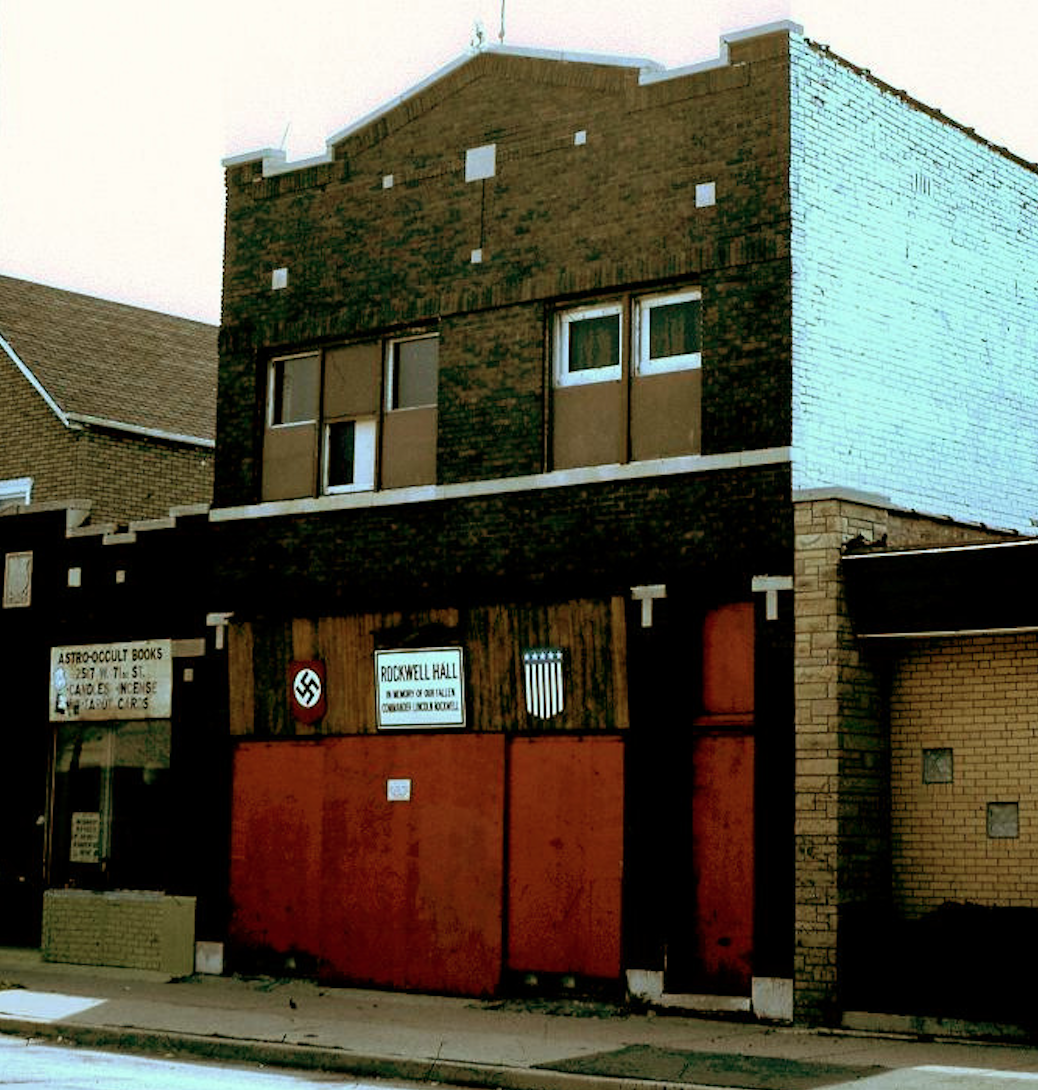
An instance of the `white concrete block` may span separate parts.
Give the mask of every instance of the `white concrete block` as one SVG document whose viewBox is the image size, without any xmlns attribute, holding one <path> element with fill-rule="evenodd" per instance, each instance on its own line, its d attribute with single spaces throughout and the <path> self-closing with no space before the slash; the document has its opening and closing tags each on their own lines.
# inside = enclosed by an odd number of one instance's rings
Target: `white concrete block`
<svg viewBox="0 0 1038 1090">
<path fill-rule="evenodd" d="M 754 1014 L 759 1018 L 771 1021 L 791 1022 L 793 1018 L 793 982 L 792 978 L 754 977 L 752 981 L 752 1006 Z"/>
</svg>

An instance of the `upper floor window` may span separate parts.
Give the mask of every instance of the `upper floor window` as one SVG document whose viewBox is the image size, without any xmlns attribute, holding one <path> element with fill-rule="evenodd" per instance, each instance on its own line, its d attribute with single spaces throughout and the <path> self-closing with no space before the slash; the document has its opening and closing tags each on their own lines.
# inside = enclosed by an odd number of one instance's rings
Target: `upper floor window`
<svg viewBox="0 0 1038 1090">
<path fill-rule="evenodd" d="M 612 298 L 557 310 L 552 324 L 553 380 L 550 465 L 556 469 L 683 456 L 701 451 L 702 343 L 702 293 L 697 287 L 687 286 L 649 292 L 617 294 Z"/>
<path fill-rule="evenodd" d="M 556 384 L 564 386 L 620 379 L 622 366 L 622 307 L 620 303 L 581 307 L 562 311 L 556 317 L 555 340 Z"/>
<path fill-rule="evenodd" d="M 0 479 L 0 507 L 11 505 L 28 505 L 31 501 L 33 481 L 32 477 Z"/>
<path fill-rule="evenodd" d="M 310 422 L 316 421 L 319 411 L 320 389 L 320 355 L 308 354 L 272 360 L 269 381 L 268 423 L 273 426 Z"/>
<path fill-rule="evenodd" d="M 623 375 L 625 346 L 629 341 L 635 375 L 648 375 L 699 367 L 701 363 L 702 319 L 701 293 L 694 288 L 680 291 L 636 296 L 629 301 L 582 306 L 559 311 L 555 320 L 554 353 L 556 386 L 567 386 L 618 380 Z M 626 332 L 628 319 L 633 327 L 631 336 Z"/>
<path fill-rule="evenodd" d="M 387 409 L 392 410 L 435 406 L 437 402 L 439 337 L 433 335 L 398 339 L 389 342 L 387 357 Z"/>
<path fill-rule="evenodd" d="M 701 366 L 702 312 L 701 293 L 695 289 L 681 292 L 644 296 L 635 300 L 636 343 L 637 347 L 636 372 L 642 374 L 651 374 Z"/>
<path fill-rule="evenodd" d="M 261 497 L 267 501 L 326 493 L 346 493 L 433 483 L 436 471 L 438 335 L 424 332 L 386 340 L 377 339 L 330 345 L 317 350 L 276 357 L 268 364 Z"/>
</svg>

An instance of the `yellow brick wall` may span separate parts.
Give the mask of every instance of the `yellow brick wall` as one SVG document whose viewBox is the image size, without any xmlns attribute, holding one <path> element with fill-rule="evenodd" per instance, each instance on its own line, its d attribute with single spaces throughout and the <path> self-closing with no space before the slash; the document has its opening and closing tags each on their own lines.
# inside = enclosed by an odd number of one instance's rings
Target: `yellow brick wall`
<svg viewBox="0 0 1038 1090">
<path fill-rule="evenodd" d="M 895 662 L 892 679 L 891 724 L 894 905 L 908 918 L 916 917 L 948 900 L 1002 906 L 1038 906 L 1038 634 L 912 641 Z M 1014 839 L 990 839 L 987 834 L 987 806 L 994 801 L 1019 803 L 1019 836 Z M 923 783 L 923 749 L 950 748 L 953 752 L 953 783 Z"/>
<path fill-rule="evenodd" d="M 854 912 L 867 920 L 890 907 L 888 777 L 889 754 L 884 693 L 884 651 L 856 640 L 839 573 L 843 547 L 854 538 L 874 543 L 885 538 L 891 546 L 983 540 L 995 536 L 979 527 L 887 508 L 837 491 L 830 495 L 802 493 L 794 512 L 795 722 L 796 738 L 795 907 L 794 1004 L 797 1018 L 809 1021 L 829 1018 L 837 993 L 838 946 Z"/>
</svg>

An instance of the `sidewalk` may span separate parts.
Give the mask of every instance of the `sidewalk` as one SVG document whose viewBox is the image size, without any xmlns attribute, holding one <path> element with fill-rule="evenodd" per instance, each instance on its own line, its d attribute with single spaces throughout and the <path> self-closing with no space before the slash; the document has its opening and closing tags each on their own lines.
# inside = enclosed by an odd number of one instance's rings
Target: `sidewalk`
<svg viewBox="0 0 1038 1090">
<path fill-rule="evenodd" d="M 959 1043 L 782 1027 L 696 1017 L 632 1014 L 598 1003 L 534 1001 L 486 1001 L 323 987 L 310 981 L 197 976 L 178 981 L 139 971 L 43 963 L 37 951 L 0 948 L 0 1032 L 68 1041 L 87 1046 L 323 1070 L 352 1075 L 529 1090 L 629 1090 L 720 1086 L 767 1090 L 798 1090 L 851 1080 L 881 1071 L 930 1065 L 1038 1072 L 1038 1047 Z"/>
</svg>

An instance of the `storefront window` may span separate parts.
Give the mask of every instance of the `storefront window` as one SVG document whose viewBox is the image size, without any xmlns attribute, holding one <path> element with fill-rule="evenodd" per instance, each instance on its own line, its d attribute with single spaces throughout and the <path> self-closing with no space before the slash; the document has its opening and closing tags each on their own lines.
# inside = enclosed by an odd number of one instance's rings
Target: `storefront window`
<svg viewBox="0 0 1038 1090">
<path fill-rule="evenodd" d="M 160 889 L 172 845 L 170 761 L 171 723 L 169 719 L 66 723 L 56 727 L 55 784 L 53 807 L 52 884 L 89 888 Z"/>
</svg>

